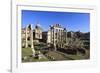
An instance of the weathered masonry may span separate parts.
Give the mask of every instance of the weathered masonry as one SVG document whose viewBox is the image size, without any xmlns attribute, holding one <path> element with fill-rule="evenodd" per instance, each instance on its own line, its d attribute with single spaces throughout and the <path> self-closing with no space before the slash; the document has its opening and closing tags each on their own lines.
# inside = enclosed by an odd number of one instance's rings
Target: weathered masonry
<svg viewBox="0 0 100 73">
<path fill-rule="evenodd" d="M 55 48 L 56 51 L 56 48 L 62 48 L 64 44 L 65 42 L 66 44 L 67 38 L 67 32 L 66 28 L 61 27 L 61 25 L 60 24 L 56 24 L 52 26 L 50 26 L 50 30 L 48 32 L 48 38 L 47 43 L 53 44 Z"/>
</svg>

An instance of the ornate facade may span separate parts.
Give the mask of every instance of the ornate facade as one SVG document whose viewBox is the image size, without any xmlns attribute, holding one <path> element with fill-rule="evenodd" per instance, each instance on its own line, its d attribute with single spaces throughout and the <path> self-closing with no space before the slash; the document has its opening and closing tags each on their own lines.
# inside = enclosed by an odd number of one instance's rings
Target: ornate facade
<svg viewBox="0 0 100 73">
<path fill-rule="evenodd" d="M 28 48 L 28 47 L 32 48 L 32 49 L 34 53 L 34 47 L 33 38 L 33 34 L 32 25 L 30 24 L 24 28 L 22 28 L 22 48 Z"/>
<path fill-rule="evenodd" d="M 35 32 L 35 38 L 38 39 L 42 39 L 42 28 L 37 25 L 36 25 L 34 30 Z"/>
</svg>

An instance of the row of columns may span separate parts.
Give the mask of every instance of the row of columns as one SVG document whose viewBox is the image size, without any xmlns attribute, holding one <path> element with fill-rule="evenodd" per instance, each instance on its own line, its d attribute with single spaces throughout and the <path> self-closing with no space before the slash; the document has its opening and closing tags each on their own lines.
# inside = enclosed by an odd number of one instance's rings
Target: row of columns
<svg viewBox="0 0 100 73">
<path fill-rule="evenodd" d="M 66 41 L 66 30 L 62 29 L 64 28 L 61 28 L 57 27 L 59 28 L 55 27 L 51 27 L 51 41 L 53 44 L 55 48 L 56 51 L 56 46 L 62 47 L 63 46 L 63 42 Z"/>
</svg>

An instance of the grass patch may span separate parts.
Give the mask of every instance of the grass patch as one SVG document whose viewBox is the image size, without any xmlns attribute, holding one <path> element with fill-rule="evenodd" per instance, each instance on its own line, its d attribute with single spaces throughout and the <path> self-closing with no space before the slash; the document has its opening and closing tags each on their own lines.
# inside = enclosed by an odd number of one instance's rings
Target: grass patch
<svg viewBox="0 0 100 73">
<path fill-rule="evenodd" d="M 32 55 L 33 53 L 31 48 L 22 48 L 22 57 Z"/>
<path fill-rule="evenodd" d="M 67 56 L 75 60 L 79 60 L 84 59 L 84 56 L 80 55 L 69 55 Z"/>
<path fill-rule="evenodd" d="M 31 62 L 38 62 L 49 61 L 49 59 L 45 58 L 37 59 L 30 57 L 27 58 L 29 59 L 23 60 L 24 63 Z"/>
<path fill-rule="evenodd" d="M 45 61 L 49 61 L 49 59 L 45 57 L 45 56 L 40 59 L 36 59 L 30 55 L 34 54 L 33 53 L 31 48 L 22 48 L 22 58 L 27 57 L 27 58 L 21 61 L 25 63 L 26 62 L 38 62 Z M 39 51 L 40 50 L 35 50 L 35 53 L 38 53 Z"/>
<path fill-rule="evenodd" d="M 56 51 L 50 51 L 45 55 L 47 55 L 54 58 L 55 61 L 65 60 L 69 60 L 70 59 L 66 57 Z"/>
<path fill-rule="evenodd" d="M 85 56 L 85 55 L 80 54 L 74 55 L 70 55 L 65 53 L 59 52 L 57 53 L 61 54 L 62 54 L 62 55 L 70 60 L 77 60 L 86 59 Z"/>
</svg>

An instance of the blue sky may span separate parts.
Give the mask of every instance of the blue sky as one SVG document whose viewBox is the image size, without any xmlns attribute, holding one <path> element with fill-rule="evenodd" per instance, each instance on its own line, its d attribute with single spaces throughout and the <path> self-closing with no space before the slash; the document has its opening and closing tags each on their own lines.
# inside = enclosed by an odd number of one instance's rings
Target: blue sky
<svg viewBox="0 0 100 73">
<path fill-rule="evenodd" d="M 46 11 L 38 11 L 26 10 L 22 10 L 22 27 L 24 27 L 29 24 L 32 24 L 33 28 L 35 28 L 33 27 L 37 24 L 41 26 L 44 31 L 47 31 L 49 28 L 49 26 L 55 24 L 59 24 L 63 27 L 64 27 L 69 31 L 79 31 L 80 30 L 82 32 L 89 32 L 90 30 L 90 14 L 88 13 L 81 13 L 77 12 L 79 13 L 71 12 L 52 12 L 48 11 L 50 12 Z"/>
</svg>

